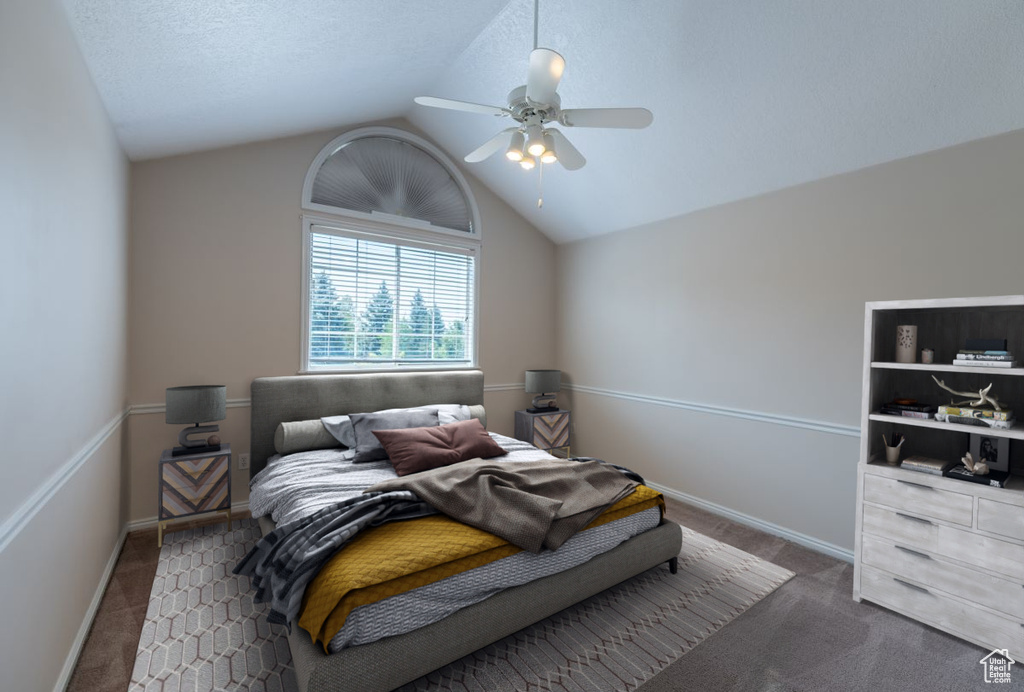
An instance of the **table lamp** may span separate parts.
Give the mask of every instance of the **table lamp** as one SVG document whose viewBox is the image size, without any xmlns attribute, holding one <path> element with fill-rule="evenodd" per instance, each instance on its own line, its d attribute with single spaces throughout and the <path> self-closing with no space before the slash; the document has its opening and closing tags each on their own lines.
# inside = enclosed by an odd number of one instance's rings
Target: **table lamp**
<svg viewBox="0 0 1024 692">
<path fill-rule="evenodd" d="M 190 439 L 191 435 L 207 434 L 220 431 L 218 425 L 200 425 L 200 423 L 223 420 L 226 416 L 226 386 L 210 385 L 191 386 L 172 387 L 166 389 L 166 412 L 165 423 L 170 424 L 193 424 L 179 431 L 178 439 L 179 445 L 172 450 L 173 457 L 188 454 L 206 453 L 219 451 L 221 447 L 218 438 L 215 445 L 203 439 Z"/>
<path fill-rule="evenodd" d="M 540 413 L 551 412 L 559 410 L 555 402 L 556 394 L 560 389 L 560 370 L 527 370 L 525 374 L 525 392 L 537 394 L 532 401 L 532 408 L 527 410 L 531 413 Z"/>
</svg>

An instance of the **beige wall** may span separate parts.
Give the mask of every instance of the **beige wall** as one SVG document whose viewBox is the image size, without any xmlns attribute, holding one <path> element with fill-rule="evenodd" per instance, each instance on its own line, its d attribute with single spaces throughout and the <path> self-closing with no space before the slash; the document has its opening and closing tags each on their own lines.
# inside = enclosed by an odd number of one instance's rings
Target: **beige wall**
<svg viewBox="0 0 1024 692">
<path fill-rule="evenodd" d="M 165 387 L 193 383 L 227 384 L 229 399 L 248 399 L 250 381 L 257 376 L 295 375 L 300 367 L 301 303 L 301 188 L 310 162 L 341 130 L 312 134 L 133 164 L 131 284 L 130 399 L 133 404 L 162 403 Z M 482 230 L 480 360 L 487 385 L 522 382 L 525 368 L 550 366 L 555 357 L 553 305 L 555 246 L 482 185 L 469 178 L 480 209 Z M 161 450 L 173 444 L 178 428 L 164 424 L 162 412 L 130 416 L 131 519 L 152 518 L 156 512 L 157 461 Z M 490 428 L 511 433 L 513 411 L 527 402 L 524 393 L 493 391 L 486 395 Z M 249 409 L 233 408 L 222 425 L 222 438 L 238 453 L 249 449 Z M 233 500 L 247 499 L 247 472 L 234 472 Z M 385 123 L 412 130 L 403 120 Z"/>
<path fill-rule="evenodd" d="M 0 486 L 0 589 L 6 607 L 0 626 L 0 687 L 12 690 L 47 690 L 55 686 L 118 539 L 124 520 L 121 492 L 121 436 L 118 421 L 126 402 L 126 284 L 128 168 L 58 0 L 9 0 L 0 5 L 0 245 L 3 249 L 0 277 L 0 382 L 0 439 L 4 439 L 3 482 Z"/>
<path fill-rule="evenodd" d="M 859 426 L 864 302 L 872 300 L 1021 293 L 1020 266 L 1024 253 L 1024 130 L 851 173 L 559 248 L 559 365 L 575 385 L 847 426 Z M 850 550 L 853 544 L 857 438 L 577 391 L 573 393 L 577 450 L 634 466 L 649 479 L 722 506 Z"/>
</svg>

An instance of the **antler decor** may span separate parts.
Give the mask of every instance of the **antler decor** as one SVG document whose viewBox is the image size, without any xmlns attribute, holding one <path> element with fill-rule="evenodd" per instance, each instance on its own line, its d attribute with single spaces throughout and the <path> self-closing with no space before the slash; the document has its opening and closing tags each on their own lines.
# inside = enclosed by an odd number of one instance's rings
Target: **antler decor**
<svg viewBox="0 0 1024 692">
<path fill-rule="evenodd" d="M 972 397 L 971 399 L 952 403 L 953 406 L 958 406 L 969 405 L 973 407 L 978 407 L 988 405 L 992 407 L 996 411 L 1002 411 L 1001 404 L 998 399 L 988 394 L 994 383 L 990 383 L 987 387 L 976 392 L 958 392 L 945 385 L 943 381 L 932 375 L 933 380 L 942 388 L 951 393 L 959 396 Z M 977 394 L 977 399 L 974 398 Z"/>
</svg>

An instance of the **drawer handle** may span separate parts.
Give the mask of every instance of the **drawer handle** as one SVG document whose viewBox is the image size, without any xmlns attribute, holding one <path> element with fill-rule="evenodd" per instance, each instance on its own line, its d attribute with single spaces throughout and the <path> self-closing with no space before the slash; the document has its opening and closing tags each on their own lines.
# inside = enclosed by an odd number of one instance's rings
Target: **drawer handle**
<svg viewBox="0 0 1024 692">
<path fill-rule="evenodd" d="M 925 519 L 910 515 L 899 512 L 896 512 L 897 516 L 907 519 L 926 524 L 931 525 L 934 523 Z"/>
<path fill-rule="evenodd" d="M 897 479 L 899 483 L 901 483 L 923 489 L 929 490 L 933 490 L 935 489 L 931 486 L 901 479 Z"/>
<path fill-rule="evenodd" d="M 930 594 L 929 590 L 925 588 L 898 578 L 894 577 L 893 578 L 894 581 L 906 587 L 926 593 Z"/>
<path fill-rule="evenodd" d="M 925 553 L 910 549 L 899 545 L 895 545 L 895 548 L 920 558 L 927 559 L 931 559 L 931 556 Z"/>
</svg>

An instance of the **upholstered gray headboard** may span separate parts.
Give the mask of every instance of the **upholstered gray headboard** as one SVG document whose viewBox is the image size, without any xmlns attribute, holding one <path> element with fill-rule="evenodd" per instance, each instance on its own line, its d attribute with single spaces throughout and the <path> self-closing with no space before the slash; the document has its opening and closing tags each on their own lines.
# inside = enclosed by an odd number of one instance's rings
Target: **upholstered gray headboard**
<svg viewBox="0 0 1024 692">
<path fill-rule="evenodd" d="M 268 459 L 275 454 L 274 441 L 275 431 L 281 422 L 316 419 L 325 416 L 374 411 L 388 408 L 407 407 L 430 404 L 483 404 L 483 373 L 477 370 L 465 371 L 293 376 L 257 378 L 251 384 L 251 449 L 250 478 L 264 468 Z"/>
</svg>

